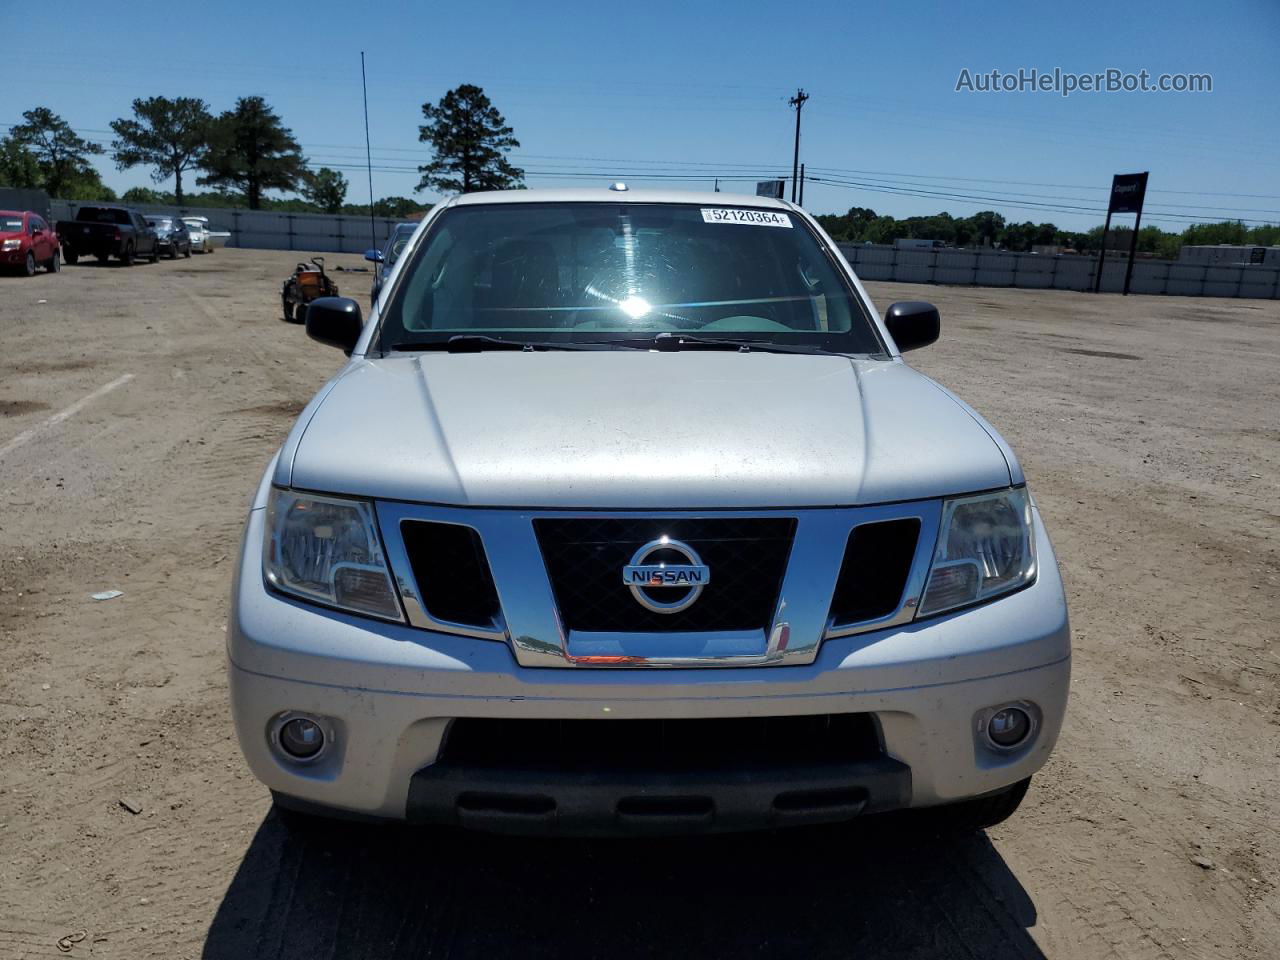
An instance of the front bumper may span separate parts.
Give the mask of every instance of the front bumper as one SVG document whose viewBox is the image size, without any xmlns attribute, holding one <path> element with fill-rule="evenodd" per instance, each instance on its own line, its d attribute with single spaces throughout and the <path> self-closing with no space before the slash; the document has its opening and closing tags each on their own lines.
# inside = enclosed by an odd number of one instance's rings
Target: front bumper
<svg viewBox="0 0 1280 960">
<path fill-rule="evenodd" d="M 1040 575 L 1032 586 L 994 602 L 941 617 L 824 641 L 813 663 L 798 666 L 660 670 L 536 669 L 518 666 L 507 644 L 352 617 L 283 598 L 265 589 L 260 568 L 263 510 L 250 512 L 228 623 L 229 676 L 233 716 L 242 749 L 253 773 L 276 793 L 334 810 L 397 819 L 468 822 L 465 795 L 491 795 L 499 783 L 435 764 L 451 720 L 462 717 L 594 720 L 762 717 L 846 713 L 873 713 L 880 729 L 886 762 L 875 769 L 835 771 L 846 788 L 863 791 L 865 810 L 930 806 L 990 793 L 1028 777 L 1045 764 L 1058 736 L 1066 705 L 1070 673 L 1069 629 L 1064 594 L 1051 546 L 1037 514 L 1035 519 Z M 283 758 L 271 744 L 272 722 L 285 710 L 323 717 L 331 744 L 315 762 L 301 765 Z M 982 710 L 1014 701 L 1033 703 L 1039 724 L 1034 738 L 1010 753 L 991 749 L 977 726 Z M 591 812 L 635 791 L 633 783 L 592 783 Z M 790 771 L 781 777 L 819 781 L 833 771 Z M 582 799 L 587 793 L 544 783 L 540 789 Z M 778 783 L 766 773 L 762 795 L 777 796 Z M 573 816 L 569 801 L 550 820 Z M 674 794 L 687 795 L 689 784 L 672 783 Z"/>
<path fill-rule="evenodd" d="M 497 770 L 491 767 L 432 763 L 411 777 L 406 814 L 410 821 L 520 834 L 596 836 L 740 831 L 841 822 L 862 814 L 906 807 L 911 797 L 911 769 L 901 762 L 885 756 L 859 761 L 810 765 L 744 765 L 735 769 L 569 771 L 519 767 Z"/>
</svg>

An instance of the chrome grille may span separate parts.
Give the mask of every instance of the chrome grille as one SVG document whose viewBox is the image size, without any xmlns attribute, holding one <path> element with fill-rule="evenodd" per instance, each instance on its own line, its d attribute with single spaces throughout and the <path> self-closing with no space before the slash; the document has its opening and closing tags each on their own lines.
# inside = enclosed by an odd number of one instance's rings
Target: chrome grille
<svg viewBox="0 0 1280 960">
<path fill-rule="evenodd" d="M 534 527 L 564 627 L 572 631 L 608 633 L 642 633 L 767 630 L 772 621 L 795 530 L 796 520 L 788 517 L 634 518 L 536 518 Z M 622 580 L 622 571 L 639 547 L 665 536 L 692 546 L 712 574 L 700 598 L 685 610 L 665 615 L 642 607 Z"/>
</svg>

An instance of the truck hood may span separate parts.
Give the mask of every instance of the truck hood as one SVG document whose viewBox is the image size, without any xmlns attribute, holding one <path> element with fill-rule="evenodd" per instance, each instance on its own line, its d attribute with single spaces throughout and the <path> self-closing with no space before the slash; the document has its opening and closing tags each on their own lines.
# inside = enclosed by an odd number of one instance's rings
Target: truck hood
<svg viewBox="0 0 1280 960">
<path fill-rule="evenodd" d="M 398 500 L 472 506 L 641 509 L 746 508 L 857 505 L 934 497 L 1006 486 L 1011 480 L 1010 466 L 989 430 L 948 392 L 901 362 L 790 354 L 623 351 L 547 352 L 438 353 L 354 361 L 304 411 L 284 448 L 274 481 L 297 488 Z"/>
</svg>

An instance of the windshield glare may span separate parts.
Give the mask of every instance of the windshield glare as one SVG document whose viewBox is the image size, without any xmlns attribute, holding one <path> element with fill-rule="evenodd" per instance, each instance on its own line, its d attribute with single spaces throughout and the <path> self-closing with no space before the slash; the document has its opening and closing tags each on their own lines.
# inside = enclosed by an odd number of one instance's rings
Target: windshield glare
<svg viewBox="0 0 1280 960">
<path fill-rule="evenodd" d="M 706 208 L 691 204 L 515 203 L 459 206 L 441 213 L 406 267 L 382 322 L 381 347 L 444 339 L 462 333 L 577 341 L 651 337 L 661 332 L 686 332 L 711 337 L 805 343 L 849 353 L 876 353 L 883 349 L 857 297 L 808 226 L 796 215 L 770 209 Z"/>
</svg>

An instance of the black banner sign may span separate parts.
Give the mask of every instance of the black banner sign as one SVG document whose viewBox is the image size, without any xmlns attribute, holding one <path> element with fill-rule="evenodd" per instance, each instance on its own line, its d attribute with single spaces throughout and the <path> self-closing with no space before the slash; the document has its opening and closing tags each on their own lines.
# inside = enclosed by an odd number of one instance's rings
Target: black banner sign
<svg viewBox="0 0 1280 960">
<path fill-rule="evenodd" d="M 1099 255 L 1094 280 L 1094 293 L 1100 292 L 1106 251 L 1106 243 L 1110 230 L 1112 215 L 1118 213 L 1132 213 L 1136 216 L 1130 243 L 1129 255 L 1123 285 L 1123 294 L 1128 295 L 1130 288 L 1142 211 L 1149 172 L 1114 175 L 1102 240 L 1102 248 Z"/>
<path fill-rule="evenodd" d="M 1147 172 L 1142 173 L 1114 175 L 1108 213 L 1131 213 L 1140 214 L 1143 205 L 1148 176 Z"/>
</svg>

